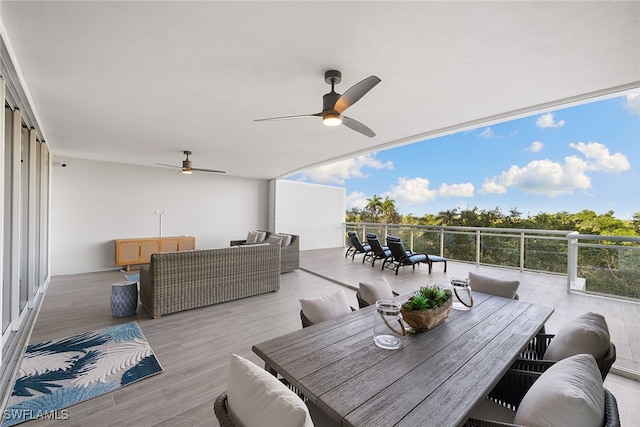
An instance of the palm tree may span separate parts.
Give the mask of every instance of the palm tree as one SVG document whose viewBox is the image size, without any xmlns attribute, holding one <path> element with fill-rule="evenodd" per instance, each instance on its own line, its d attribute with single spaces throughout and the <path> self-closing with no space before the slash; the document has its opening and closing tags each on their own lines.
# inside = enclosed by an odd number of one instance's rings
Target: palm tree
<svg viewBox="0 0 640 427">
<path fill-rule="evenodd" d="M 365 208 L 371 216 L 373 222 L 378 222 L 379 218 L 383 212 L 383 202 L 382 198 L 374 194 L 370 199 L 366 199 L 368 203 Z"/>
<path fill-rule="evenodd" d="M 438 212 L 437 216 L 438 222 L 441 225 L 448 225 L 457 217 L 458 213 L 458 209 L 456 208 L 452 210 L 447 210 Z"/>
</svg>

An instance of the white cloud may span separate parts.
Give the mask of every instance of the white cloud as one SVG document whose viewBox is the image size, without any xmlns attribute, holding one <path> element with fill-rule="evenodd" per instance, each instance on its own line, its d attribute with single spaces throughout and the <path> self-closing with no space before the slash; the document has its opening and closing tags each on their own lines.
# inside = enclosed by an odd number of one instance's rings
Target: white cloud
<svg viewBox="0 0 640 427">
<path fill-rule="evenodd" d="M 558 128 L 562 127 L 566 123 L 564 120 L 554 121 L 553 113 L 547 113 L 537 118 L 536 125 L 541 128 Z"/>
<path fill-rule="evenodd" d="M 625 155 L 621 153 L 610 154 L 608 148 L 603 144 L 595 142 L 580 142 L 578 143 L 569 143 L 570 147 L 575 149 L 582 153 L 588 161 L 588 167 L 590 170 L 617 173 L 628 170 L 631 166 Z"/>
<path fill-rule="evenodd" d="M 480 136 L 486 139 L 490 139 L 490 138 L 494 137 L 494 133 L 492 129 L 490 127 L 486 127 L 480 134 Z"/>
<path fill-rule="evenodd" d="M 429 189 L 429 180 L 419 177 L 411 178 L 402 177 L 398 179 L 398 184 L 392 188 L 389 192 L 384 193 L 383 196 L 388 196 L 400 204 L 406 203 L 410 204 L 415 203 L 423 203 L 435 200 L 437 195 L 437 191 Z"/>
<path fill-rule="evenodd" d="M 627 95 L 626 98 L 625 108 L 629 110 L 631 114 L 640 115 L 640 91 L 638 92 L 634 92 Z"/>
<path fill-rule="evenodd" d="M 348 209 L 356 207 L 357 208 L 362 209 L 368 204 L 366 195 L 363 192 L 355 191 L 346 196 L 346 208 Z"/>
<path fill-rule="evenodd" d="M 349 159 L 340 161 L 327 165 L 322 166 L 303 172 L 301 179 L 304 180 L 309 179 L 316 183 L 344 185 L 346 179 L 355 178 L 365 178 L 366 174 L 363 172 L 363 168 L 383 169 L 393 169 L 393 163 L 390 161 L 383 163 L 376 159 L 374 154 L 366 154 Z"/>
<path fill-rule="evenodd" d="M 496 134 L 492 128 L 490 127 L 486 127 L 483 131 L 478 134 L 481 138 L 488 139 L 496 139 L 507 138 L 512 137 L 518 134 L 518 130 L 513 130 L 505 134 Z"/>
<path fill-rule="evenodd" d="M 533 142 L 532 142 L 528 149 L 529 151 L 534 152 L 539 152 L 543 149 L 544 145 L 541 141 L 535 141 Z"/>
<path fill-rule="evenodd" d="M 513 166 L 507 171 L 502 172 L 500 176 L 486 180 L 483 189 L 506 187 L 517 187 L 527 193 L 548 195 L 552 197 L 564 194 L 570 194 L 577 189 L 587 189 L 591 187 L 590 178 L 583 173 L 587 170 L 587 163 L 574 156 L 566 157 L 564 164 L 554 162 L 548 159 L 532 161 L 523 167 Z"/>
<path fill-rule="evenodd" d="M 479 192 L 479 193 L 484 194 L 503 194 L 507 192 L 507 188 L 504 186 L 496 182 L 497 178 L 495 177 L 490 179 L 486 178 Z"/>
<path fill-rule="evenodd" d="M 443 183 L 438 191 L 438 195 L 444 197 L 474 197 L 474 186 L 470 183 L 450 184 Z"/>
</svg>

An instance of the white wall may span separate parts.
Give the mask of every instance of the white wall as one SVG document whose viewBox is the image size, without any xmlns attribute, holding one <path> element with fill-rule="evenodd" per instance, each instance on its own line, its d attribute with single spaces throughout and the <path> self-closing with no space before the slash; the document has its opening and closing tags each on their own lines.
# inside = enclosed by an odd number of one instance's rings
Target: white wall
<svg viewBox="0 0 640 427">
<path fill-rule="evenodd" d="M 154 214 L 154 210 L 168 210 L 162 219 L 162 236 L 195 235 L 197 248 L 227 247 L 230 240 L 245 238 L 250 229 L 264 229 L 268 228 L 269 185 L 268 181 L 205 173 L 182 174 L 169 168 L 139 166 L 57 157 L 54 161 L 52 173 L 51 234 L 51 275 L 69 274 L 116 269 L 114 239 L 141 237 L 157 237 L 159 233 L 159 216 Z"/>
<path fill-rule="evenodd" d="M 300 244 L 301 250 L 342 247 L 344 240 L 345 200 L 345 188 L 319 185 L 287 180 L 277 180 L 275 184 L 275 213 L 272 220 L 275 226 L 275 231 L 301 235 Z"/>
</svg>

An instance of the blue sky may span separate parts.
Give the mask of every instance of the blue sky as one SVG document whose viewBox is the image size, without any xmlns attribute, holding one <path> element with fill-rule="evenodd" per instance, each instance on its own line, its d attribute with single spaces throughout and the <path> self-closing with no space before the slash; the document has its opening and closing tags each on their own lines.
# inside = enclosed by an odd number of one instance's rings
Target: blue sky
<svg viewBox="0 0 640 427">
<path fill-rule="evenodd" d="M 506 214 L 512 208 L 517 208 L 524 217 L 542 212 L 553 213 L 563 211 L 574 213 L 587 208 L 601 214 L 613 209 L 617 218 L 630 219 L 634 212 L 640 211 L 640 90 L 625 95 L 535 115 L 356 157 L 305 171 L 288 178 L 294 180 L 345 187 L 347 208 L 366 206 L 366 198 L 376 195 L 393 199 L 400 213 L 418 216 L 458 208 L 492 209 L 498 207 Z"/>
</svg>

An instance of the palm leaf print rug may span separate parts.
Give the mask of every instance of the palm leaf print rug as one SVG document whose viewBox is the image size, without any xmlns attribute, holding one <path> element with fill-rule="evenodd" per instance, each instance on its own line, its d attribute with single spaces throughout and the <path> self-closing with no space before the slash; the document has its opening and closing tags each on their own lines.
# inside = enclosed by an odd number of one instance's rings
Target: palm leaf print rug
<svg viewBox="0 0 640 427">
<path fill-rule="evenodd" d="M 33 419 L 63 419 L 69 415 L 64 408 L 113 391 L 127 385 L 162 372 L 162 368 L 136 322 L 131 322 L 58 340 L 29 345 L 26 350 L 13 390 L 3 414 L 2 427 L 9 426 Z"/>
</svg>

